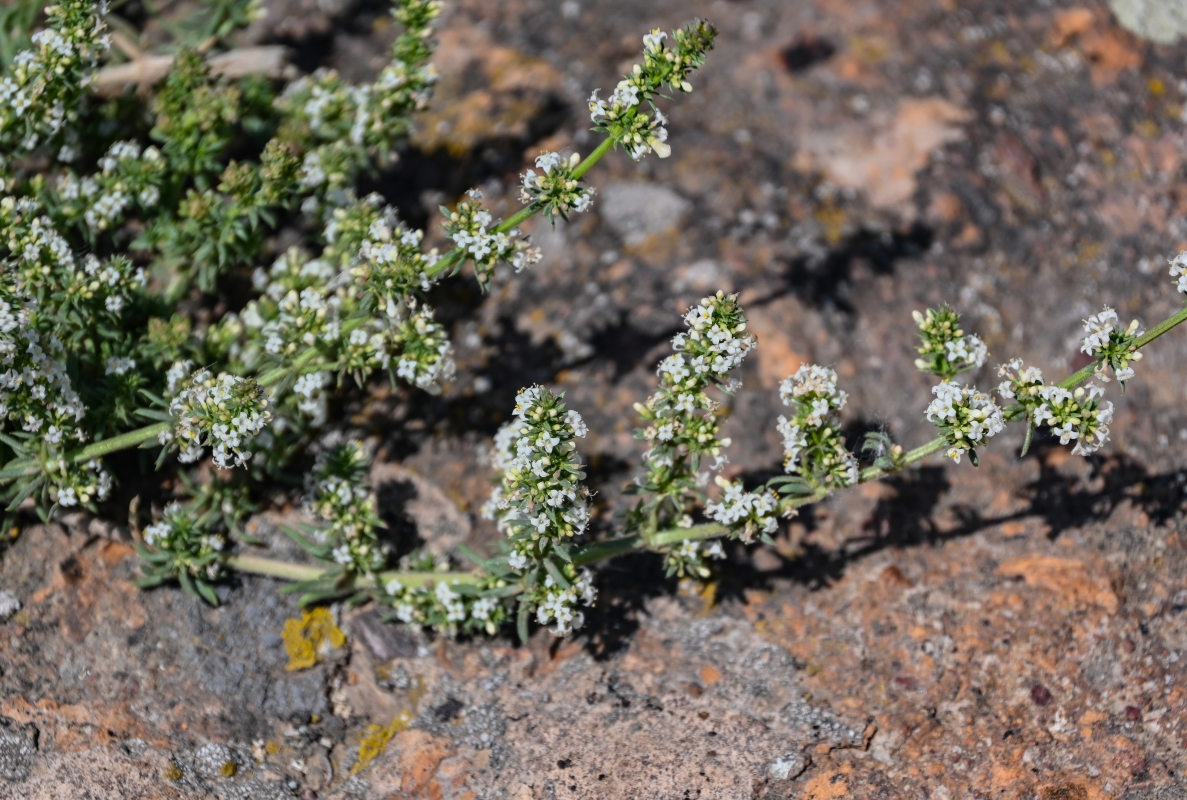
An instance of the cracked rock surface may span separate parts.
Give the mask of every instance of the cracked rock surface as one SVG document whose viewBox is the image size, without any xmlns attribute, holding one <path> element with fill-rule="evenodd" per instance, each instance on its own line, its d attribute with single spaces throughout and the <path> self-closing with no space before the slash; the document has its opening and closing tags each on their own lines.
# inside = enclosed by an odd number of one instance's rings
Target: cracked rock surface
<svg viewBox="0 0 1187 800">
<path fill-rule="evenodd" d="M 1152 345 L 1123 396 L 1112 383 L 1113 441 L 1088 461 L 1040 436 L 1021 459 L 1022 431 L 1006 432 L 971 465 L 934 462 L 803 511 L 765 548 L 733 548 L 710 585 L 675 585 L 654 556 L 625 557 L 598 570 L 599 602 L 579 637 L 447 641 L 380 622 L 373 609 L 335 610 L 348 642 L 307 670 L 290 671 L 280 631 L 300 611 L 275 581 L 242 576 L 218 588 L 222 606 L 210 609 L 171 588 L 139 593 L 131 533 L 77 516 L 25 530 L 0 554 L 0 589 L 21 604 L 0 622 L 0 798 L 450 798 L 458 800 L 833 798 L 1176 800 L 1187 796 L 1187 539 L 1184 381 L 1187 335 L 1177 330 Z M 614 84 L 637 56 L 643 32 L 703 15 L 721 29 L 717 48 L 694 78 L 696 92 L 669 104 L 672 158 L 635 164 L 614 153 L 589 173 L 598 195 L 594 211 L 560 226 L 526 225 L 546 255 L 530 274 L 498 279 L 488 297 L 460 278 L 439 302 L 457 347 L 459 377 L 439 398 L 373 386 L 349 421 L 379 446 L 373 478 L 389 530 L 446 554 L 463 544 L 490 553 L 495 532 L 475 513 L 491 487 L 482 457 L 520 386 L 542 381 L 563 392 L 591 427 L 581 447 L 597 491 L 596 530 L 609 536 L 640 457 L 632 403 L 645 399 L 684 309 L 715 290 L 738 291 L 759 344 L 732 404 L 730 474 L 756 484 L 779 470 L 778 382 L 807 361 L 833 366 L 849 396 L 849 433 L 881 429 L 909 448 L 933 436 L 923 418 L 931 383 L 914 372 L 910 310 L 948 301 L 989 344 L 992 366 L 1017 354 L 1055 380 L 1079 368 L 1080 321 L 1106 304 L 1149 325 L 1180 307 L 1165 260 L 1187 246 L 1187 44 L 1140 39 L 1102 2 L 777 0 L 567 0 L 459 0 L 443 14 L 437 103 L 395 171 L 376 180 L 408 219 L 435 224 L 438 206 L 477 184 L 494 203 L 515 196 L 518 175 L 542 149 L 592 150 L 585 98 Z M 250 42 L 284 41 L 358 79 L 378 71 L 392 32 L 375 4 L 270 0 Z M 301 554 L 278 530 L 293 513 L 284 497 L 257 520 L 260 538 L 286 558 Z"/>
</svg>

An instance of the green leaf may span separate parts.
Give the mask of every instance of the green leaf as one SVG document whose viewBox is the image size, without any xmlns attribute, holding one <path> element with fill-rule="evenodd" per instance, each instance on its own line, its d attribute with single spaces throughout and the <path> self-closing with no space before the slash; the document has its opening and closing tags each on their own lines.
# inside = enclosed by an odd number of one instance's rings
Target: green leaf
<svg viewBox="0 0 1187 800">
<path fill-rule="evenodd" d="M 187 569 L 182 568 L 178 572 L 178 578 L 182 589 L 188 594 L 197 599 L 203 599 L 196 587 L 193 579 L 189 574 Z"/>
<path fill-rule="evenodd" d="M 526 644 L 529 637 L 529 622 L 531 610 L 527 603 L 521 602 L 518 607 L 517 622 L 517 633 L 521 644 Z"/>
<path fill-rule="evenodd" d="M 313 557 L 322 560 L 329 561 L 332 550 L 329 545 L 316 543 L 301 534 L 291 527 L 286 525 L 281 528 L 284 533 Z"/>
<path fill-rule="evenodd" d="M 137 578 L 133 582 L 136 587 L 143 589 L 149 589 L 157 587 L 169 580 L 170 576 L 166 574 L 152 574 Z"/>
<path fill-rule="evenodd" d="M 479 568 L 485 570 L 487 563 L 487 559 L 484 559 L 468 546 L 464 544 L 459 544 L 458 547 L 459 552 Z"/>
<path fill-rule="evenodd" d="M 572 557 L 571 552 L 567 544 L 558 542 L 553 545 L 553 552 L 567 563 L 572 563 Z"/>
<path fill-rule="evenodd" d="M 25 443 L 5 433 L 0 433 L 0 441 L 7 445 L 16 453 L 23 452 L 25 447 Z"/>
<path fill-rule="evenodd" d="M 39 477 L 31 479 L 20 488 L 20 490 L 6 509 L 8 511 L 15 511 L 20 504 L 36 490 L 43 479 Z"/>
<path fill-rule="evenodd" d="M 200 597 L 213 607 L 219 606 L 219 600 L 212 587 L 205 581 L 199 579 L 194 581 L 194 584 Z"/>
<path fill-rule="evenodd" d="M 563 574 L 551 559 L 546 559 L 542 562 L 545 569 L 557 585 L 566 590 L 571 587 L 571 583 Z"/>
<path fill-rule="evenodd" d="M 334 588 L 317 591 L 311 591 L 304 594 L 298 599 L 298 604 L 303 608 L 313 605 L 323 604 L 341 598 L 349 593 L 341 588 Z"/>
</svg>

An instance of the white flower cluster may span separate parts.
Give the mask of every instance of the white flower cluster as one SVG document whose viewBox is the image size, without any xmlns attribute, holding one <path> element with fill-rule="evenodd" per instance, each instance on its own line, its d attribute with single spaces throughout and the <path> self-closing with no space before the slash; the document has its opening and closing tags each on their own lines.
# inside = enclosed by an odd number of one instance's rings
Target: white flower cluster
<svg viewBox="0 0 1187 800">
<path fill-rule="evenodd" d="M 1021 405 L 1031 422 L 1037 426 L 1047 425 L 1064 445 L 1074 442 L 1073 454 L 1088 455 L 1100 449 L 1107 440 L 1113 415 L 1113 404 L 1103 398 L 1103 388 L 1092 383 L 1071 390 L 1055 385 L 1045 385 L 1040 369 L 1025 366 L 1018 358 L 999 368 L 999 374 L 1005 378 L 997 389 L 1002 397 L 1015 400 Z"/>
<path fill-rule="evenodd" d="M 944 343 L 945 355 L 949 361 L 955 364 L 967 364 L 969 369 L 975 369 L 981 367 L 985 362 L 988 356 L 988 349 L 984 342 L 976 335 L 968 335 Z"/>
<path fill-rule="evenodd" d="M 581 568 L 567 587 L 559 586 L 551 575 L 545 577 L 543 595 L 536 607 L 536 618 L 539 625 L 553 623 L 552 634 L 562 637 L 569 635 L 584 625 L 584 613 L 578 609 L 578 604 L 590 608 L 596 600 L 597 591 L 592 582 L 593 576 L 589 569 Z"/>
<path fill-rule="evenodd" d="M 648 472 L 637 481 L 641 488 L 676 500 L 696 487 L 703 456 L 714 457 L 713 469 L 718 469 L 725 463 L 724 450 L 730 443 L 728 438 L 719 437 L 719 405 L 706 394 L 709 387 L 715 385 L 728 391 L 734 389 L 729 373 L 738 367 L 755 346 L 754 337 L 747 332 L 745 318 L 735 296 L 720 292 L 702 300 L 684 315 L 685 330 L 671 340 L 675 352 L 660 363 L 657 369 L 661 387 L 644 403 L 635 406 L 647 426 L 638 433 L 651 447 L 642 455 Z"/>
<path fill-rule="evenodd" d="M 73 507 L 107 499 L 112 485 L 111 475 L 94 459 L 74 464 L 63 457 L 69 447 L 80 447 L 88 441 L 82 425 L 87 409 L 75 389 L 66 368 L 66 348 L 55 336 L 43 337 L 32 324 L 30 305 L 20 305 L 17 296 L 10 294 L 8 299 L 0 299 L 0 434 L 37 444 L 37 449 L 46 448 L 49 457 L 43 461 L 51 499 L 62 507 Z"/>
<path fill-rule="evenodd" d="M 837 388 L 837 376 L 834 370 L 819 365 L 805 364 L 780 384 L 781 401 L 795 411 L 791 417 L 779 416 L 778 429 L 783 439 L 785 472 L 802 476 L 812 486 L 844 487 L 854 484 L 860 479 L 857 458 L 845 447 L 840 428 L 839 413 L 846 405 L 847 393 Z"/>
<path fill-rule="evenodd" d="M 1097 451 L 1106 443 L 1109 435 L 1109 426 L 1113 418 L 1113 403 L 1103 399 L 1103 388 L 1097 385 L 1090 383 L 1070 390 L 1057 386 L 1045 386 L 1039 393 L 1040 402 L 1034 410 L 1032 418 L 1035 425 L 1047 425 L 1064 445 L 1074 441 L 1072 452 L 1078 455 L 1088 455 Z"/>
<path fill-rule="evenodd" d="M 365 474 L 369 459 L 360 440 L 351 440 L 333 446 L 319 455 L 308 478 L 306 507 L 310 514 L 325 523 L 320 535 L 331 550 L 330 556 L 334 562 L 351 571 L 366 574 L 381 570 L 388 560 L 388 550 L 378 538 L 378 531 L 382 526 L 374 494 Z"/>
<path fill-rule="evenodd" d="M 341 338 L 341 314 L 344 297 L 340 291 L 346 282 L 345 277 L 328 262 L 321 259 L 309 259 L 299 249 L 291 248 L 275 260 L 270 270 L 257 269 L 253 275 L 253 287 L 261 293 L 260 297 L 248 304 L 237 318 L 228 316 L 228 324 L 242 323 L 249 335 L 249 342 L 258 343 L 268 355 L 291 357 L 309 346 L 332 344 Z"/>
<path fill-rule="evenodd" d="M 946 455 L 959 464 L 961 456 L 967 452 L 976 465 L 975 448 L 982 445 L 1004 428 L 1005 422 L 1003 411 L 989 396 L 971 387 L 949 382 L 944 382 L 933 387 L 932 393 L 936 396 L 927 407 L 926 418 L 938 426 L 947 446 Z"/>
<path fill-rule="evenodd" d="M 89 76 L 109 42 L 101 19 L 106 13 L 106 2 L 95 3 L 88 0 L 62 0 L 46 8 L 47 28 L 32 34 L 32 48 L 17 53 L 0 81 L 0 144 L 7 150 L 18 148 L 29 150 L 58 136 L 77 113 L 77 103 Z"/>
<path fill-rule="evenodd" d="M 481 206 L 482 192 L 472 188 L 450 213 L 443 224 L 445 232 L 467 259 L 473 261 L 475 273 L 481 285 L 487 286 L 498 263 L 510 263 L 517 273 L 539 260 L 542 254 L 524 238 L 516 228 L 500 231 L 491 213 Z"/>
<path fill-rule="evenodd" d="M 652 151 L 662 158 L 670 156 L 671 148 L 667 143 L 667 120 L 654 103 L 656 95 L 664 91 L 692 92 L 692 87 L 687 78 L 693 69 L 703 63 L 705 53 L 711 47 L 716 31 L 706 23 L 698 22 L 674 34 L 672 46 L 667 45 L 668 34 L 657 29 L 643 37 L 643 63 L 633 65 L 632 70 L 617 84 L 607 101 L 600 99 L 598 90 L 592 93 L 588 105 L 591 119 L 597 131 L 603 132 L 637 161 Z"/>
<path fill-rule="evenodd" d="M 433 282 L 427 270 L 438 260 L 436 249 L 424 254 L 421 249 L 424 232 L 407 227 L 398 217 L 394 208 L 384 203 L 380 194 L 370 194 L 359 200 L 333 210 L 325 226 L 326 249 L 321 258 L 350 270 L 351 277 L 364 288 L 375 306 L 381 308 L 414 292 L 428 292 Z"/>
<path fill-rule="evenodd" d="M 317 193 L 309 198 L 311 207 L 320 205 L 319 195 L 340 191 L 353 181 L 359 170 L 376 160 L 385 161 L 391 157 L 398 142 L 408 133 L 410 114 L 424 108 L 438 74 L 429 62 L 431 25 L 440 12 L 441 4 L 438 0 L 401 0 L 393 3 L 392 15 L 404 29 L 391 48 L 391 60 L 371 84 L 349 85 L 336 71 L 321 69 L 288 85 L 276 104 L 289 121 L 287 135 L 297 140 L 298 150 L 305 153 L 299 183 Z"/>
<path fill-rule="evenodd" d="M 308 418 L 311 427 L 319 428 L 325 424 L 328 418 L 327 397 L 324 390 L 332 384 L 332 375 L 328 372 L 313 372 L 300 375 L 296 380 L 293 387 L 293 391 L 297 399 L 297 409 Z"/>
<path fill-rule="evenodd" d="M 92 235 L 109 229 L 122 222 L 129 207 L 135 202 L 143 210 L 152 209 L 160 199 L 159 185 L 163 180 L 167 165 L 158 148 L 151 146 L 143 149 L 135 141 L 120 141 L 113 144 L 98 162 L 99 173 L 81 178 L 68 171 L 61 173 L 57 178 L 55 190 L 60 211 L 67 219 L 83 222 Z"/>
<path fill-rule="evenodd" d="M 1169 271 L 1170 276 L 1175 279 L 1177 291 L 1182 294 L 1187 295 L 1187 251 L 1183 251 L 1169 261 L 1170 266 Z"/>
<path fill-rule="evenodd" d="M 5 230 L 5 245 L 17 258 L 9 265 L 19 287 L 38 287 L 43 294 L 57 295 L 63 305 L 72 303 L 83 304 L 88 312 L 104 309 L 113 314 L 119 313 L 132 295 L 142 290 L 146 280 L 144 270 L 134 266 L 126 256 L 116 256 L 103 260 L 92 254 L 83 255 L 80 262 L 68 242 L 33 199 L 8 197 L 0 198 L 0 224 Z M 58 310 L 48 305 L 43 311 L 52 313 Z"/>
<path fill-rule="evenodd" d="M 587 211 L 592 205 L 594 189 L 580 186 L 579 179 L 574 176 L 574 171 L 581 161 L 579 155 L 575 152 L 567 159 L 555 152 L 544 152 L 535 159 L 535 168 L 542 170 L 539 174 L 531 168 L 523 174 L 520 199 L 525 205 L 538 204 L 542 205 L 544 213 L 551 219 L 558 215 L 567 220 L 569 213 Z"/>
<path fill-rule="evenodd" d="M 724 490 L 720 502 L 707 503 L 706 512 L 710 518 L 730 527 L 743 542 L 752 542 L 756 534 L 768 536 L 776 530 L 779 510 L 777 495 L 771 490 L 746 491 L 741 481 L 730 481 L 718 475 L 715 482 Z"/>
<path fill-rule="evenodd" d="M 1081 352 L 1101 361 L 1095 373 L 1103 381 L 1108 381 L 1105 367 L 1112 367 L 1116 379 L 1123 384 L 1134 376 L 1135 372 L 1130 363 L 1142 359 L 1142 354 L 1135 345 L 1135 340 L 1143 334 L 1138 320 L 1132 320 L 1128 327 L 1123 330 L 1119 327 L 1119 320 L 1116 311 L 1107 306 L 1100 312 L 1082 321 L 1085 333 L 1081 345 Z"/>
<path fill-rule="evenodd" d="M 671 156 L 671 146 L 666 143 L 668 137 L 667 118 L 658 108 L 652 107 L 652 115 L 639 112 L 642 74 L 637 65 L 634 72 L 619 82 L 607 101 L 600 99 L 598 89 L 592 93 L 588 102 L 591 120 L 597 125 L 611 129 L 618 128 L 622 130 L 619 140 L 623 143 L 632 159 L 639 161 L 651 151 L 662 159 Z"/>
<path fill-rule="evenodd" d="M 208 531 L 199 524 L 198 515 L 193 508 L 174 502 L 165 507 L 158 521 L 147 526 L 142 533 L 144 544 L 156 551 L 169 553 L 174 572 L 185 571 L 188 575 L 213 580 L 219 577 L 223 568 L 220 555 L 227 547 L 227 538 L 221 533 Z"/>
<path fill-rule="evenodd" d="M 383 585 L 384 602 L 394 608 L 394 618 L 404 623 L 431 627 L 448 636 L 453 636 L 462 631 L 482 631 L 492 636 L 507 617 L 507 608 L 494 596 L 459 592 L 448 580 L 438 580 L 432 587 L 406 585 L 397 578 L 392 578 Z M 446 572 L 449 568 L 449 562 L 442 560 L 432 563 L 422 560 L 418 567 L 428 567 L 437 572 Z"/>
<path fill-rule="evenodd" d="M 1024 365 L 1021 359 L 1015 358 L 1005 364 L 1000 365 L 998 369 L 999 376 L 1004 378 L 997 388 L 999 395 L 1005 399 L 1014 400 L 1022 405 L 1030 416 L 1037 404 L 1037 399 L 1045 384 L 1040 368 Z"/>
<path fill-rule="evenodd" d="M 181 383 L 168 408 L 174 425 L 159 436 L 161 444 L 176 443 L 181 463 L 192 463 L 201 457 L 206 446 L 211 447 L 214 464 L 220 468 L 232 468 L 246 464 L 254 454 L 246 448 L 271 420 L 271 413 L 263 392 L 254 381 L 226 373 L 213 376 L 206 370 L 200 370 Z"/>
<path fill-rule="evenodd" d="M 397 376 L 424 390 L 432 390 L 442 382 L 452 378 L 456 370 L 452 344 L 444 327 L 433 318 L 431 308 L 415 302 L 410 302 L 405 306 L 390 305 L 387 311 L 387 324 L 391 327 L 393 342 L 400 352 L 395 371 Z"/>
<path fill-rule="evenodd" d="M 515 420 L 497 436 L 495 462 L 503 472 L 502 482 L 483 509 L 484 515 L 497 521 L 500 531 L 508 537 L 512 550 L 509 560 L 512 569 L 522 572 L 536 568 L 565 541 L 581 534 L 588 525 L 591 515 L 588 490 L 579 483 L 583 475 L 573 439 L 586 436 L 587 429 L 579 413 L 566 409 L 561 397 L 542 387 L 533 386 L 521 390 L 516 399 Z"/>
</svg>

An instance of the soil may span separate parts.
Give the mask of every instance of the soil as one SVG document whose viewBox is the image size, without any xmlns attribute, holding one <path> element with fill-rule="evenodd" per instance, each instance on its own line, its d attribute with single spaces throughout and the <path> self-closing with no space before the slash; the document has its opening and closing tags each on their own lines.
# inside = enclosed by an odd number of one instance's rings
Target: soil
<svg viewBox="0 0 1187 800">
<path fill-rule="evenodd" d="M 972 465 L 937 461 L 805 511 L 767 547 L 735 548 L 707 587 L 666 580 L 656 556 L 625 557 L 599 570 L 599 604 L 579 636 L 445 640 L 380 623 L 373 609 L 334 609 L 347 641 L 310 669 L 289 671 L 281 631 L 300 611 L 274 580 L 241 576 L 218 589 L 224 605 L 211 609 L 172 588 L 140 593 L 131 533 L 79 515 L 21 531 L 0 560 L 0 586 L 23 603 L 0 627 L 0 798 L 471 798 L 521 800 L 596 798 L 996 798 L 1168 800 L 1187 798 L 1187 514 L 1184 510 L 1187 340 L 1178 330 L 1151 346 L 1124 394 L 1111 384 L 1117 414 L 1109 447 L 1086 460 L 1041 437 L 1020 458 L 1021 431 L 1004 434 Z M 379 446 L 375 480 L 392 529 L 445 553 L 463 543 L 487 552 L 496 533 L 475 514 L 491 484 L 482 457 L 521 385 L 547 382 L 584 414 L 592 433 L 582 446 L 598 496 L 598 532 L 611 535 L 639 455 L 632 404 L 647 397 L 682 310 L 716 289 L 739 292 L 759 343 L 730 416 L 732 472 L 753 485 L 779 470 L 778 382 L 805 361 L 830 365 L 842 376 L 850 434 L 881 429 L 909 448 L 932 437 L 923 415 L 931 383 L 913 370 L 911 310 L 948 301 L 987 342 L 996 364 L 1018 355 L 1054 379 L 1078 369 L 1080 321 L 1107 304 L 1150 325 L 1181 306 L 1165 261 L 1186 246 L 1187 43 L 1156 43 L 1126 31 L 1104 3 L 808 0 L 464 1 L 447 4 L 440 26 L 438 97 L 400 163 L 375 183 L 412 222 L 435 224 L 439 206 L 474 184 L 510 209 L 519 173 L 541 149 L 593 149 L 584 102 L 595 87 L 608 91 L 639 54 L 642 33 L 705 16 L 721 34 L 691 93 L 668 104 L 673 156 L 636 163 L 613 153 L 590 173 L 597 209 L 567 225 L 529 224 L 546 257 L 529 274 L 501 278 L 486 297 L 464 278 L 445 284 L 436 300 L 458 347 L 459 377 L 438 397 L 377 388 L 341 414 Z M 355 79 L 376 73 L 394 33 L 379 4 L 266 0 L 267 15 L 244 41 L 287 43 L 302 67 L 330 63 Z M 280 504 L 256 520 L 260 537 L 295 558 L 277 527 L 290 515 Z"/>
</svg>

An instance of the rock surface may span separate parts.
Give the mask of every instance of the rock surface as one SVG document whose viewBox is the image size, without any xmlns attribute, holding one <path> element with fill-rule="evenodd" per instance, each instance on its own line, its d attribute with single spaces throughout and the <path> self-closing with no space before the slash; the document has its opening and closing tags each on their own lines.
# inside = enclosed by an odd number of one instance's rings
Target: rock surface
<svg viewBox="0 0 1187 800">
<path fill-rule="evenodd" d="M 533 800 L 592 798 L 998 798 L 1168 800 L 1187 797 L 1187 516 L 1183 385 L 1187 340 L 1178 330 L 1153 345 L 1118 404 L 1111 445 L 1089 461 L 1041 439 L 1019 460 L 1020 431 L 984 450 L 979 467 L 935 463 L 802 512 L 768 548 L 735 548 L 707 588 L 666 583 L 654 557 L 612 561 L 599 572 L 600 604 L 577 639 L 444 641 L 381 623 L 370 609 L 338 612 L 348 641 L 309 670 L 289 671 L 280 631 L 299 610 L 274 581 L 245 577 L 220 588 L 221 608 L 207 608 L 173 589 L 139 593 L 129 535 L 76 520 L 22 531 L 0 560 L 0 587 L 22 603 L 0 626 L 0 798 L 431 798 Z M 639 455 L 631 404 L 646 397 L 682 310 L 716 288 L 739 291 L 760 341 L 728 423 L 735 472 L 756 483 L 779 469 L 777 382 L 806 360 L 834 366 L 847 392 L 853 433 L 882 428 L 908 447 L 931 438 L 922 416 L 930 383 L 912 370 L 910 310 L 949 301 L 986 340 L 997 362 L 1018 354 L 1053 378 L 1076 370 L 1080 320 L 1107 304 L 1150 325 L 1179 306 L 1164 260 L 1186 246 L 1187 46 L 1146 42 L 1122 27 L 1104 3 L 809 0 L 805 2 L 466 0 L 446 7 L 438 63 L 457 67 L 416 141 L 425 158 L 383 187 L 416 220 L 476 183 L 492 198 L 513 197 L 518 174 L 541 149 L 593 149 L 584 103 L 591 89 L 611 87 L 637 55 L 644 31 L 707 16 L 722 34 L 691 95 L 670 104 L 672 158 L 637 164 L 613 154 L 589 174 L 602 206 L 570 224 L 532 228 L 547 257 L 529 274 L 499 280 L 489 298 L 462 289 L 442 301 L 458 343 L 459 379 L 440 397 L 377 391 L 350 421 L 380 444 L 383 514 L 405 535 L 488 551 L 495 533 L 474 514 L 489 487 L 480 456 L 522 384 L 548 382 L 586 416 L 592 434 L 582 447 L 598 485 L 598 530 L 610 532 Z M 356 77 L 377 64 L 392 34 L 369 4 L 341 3 L 286 26 L 284 36 L 323 35 L 327 59 Z M 286 552 L 276 509 L 258 520 L 261 538 Z M 271 0 L 270 15 L 312 9 L 306 0 Z"/>
</svg>

